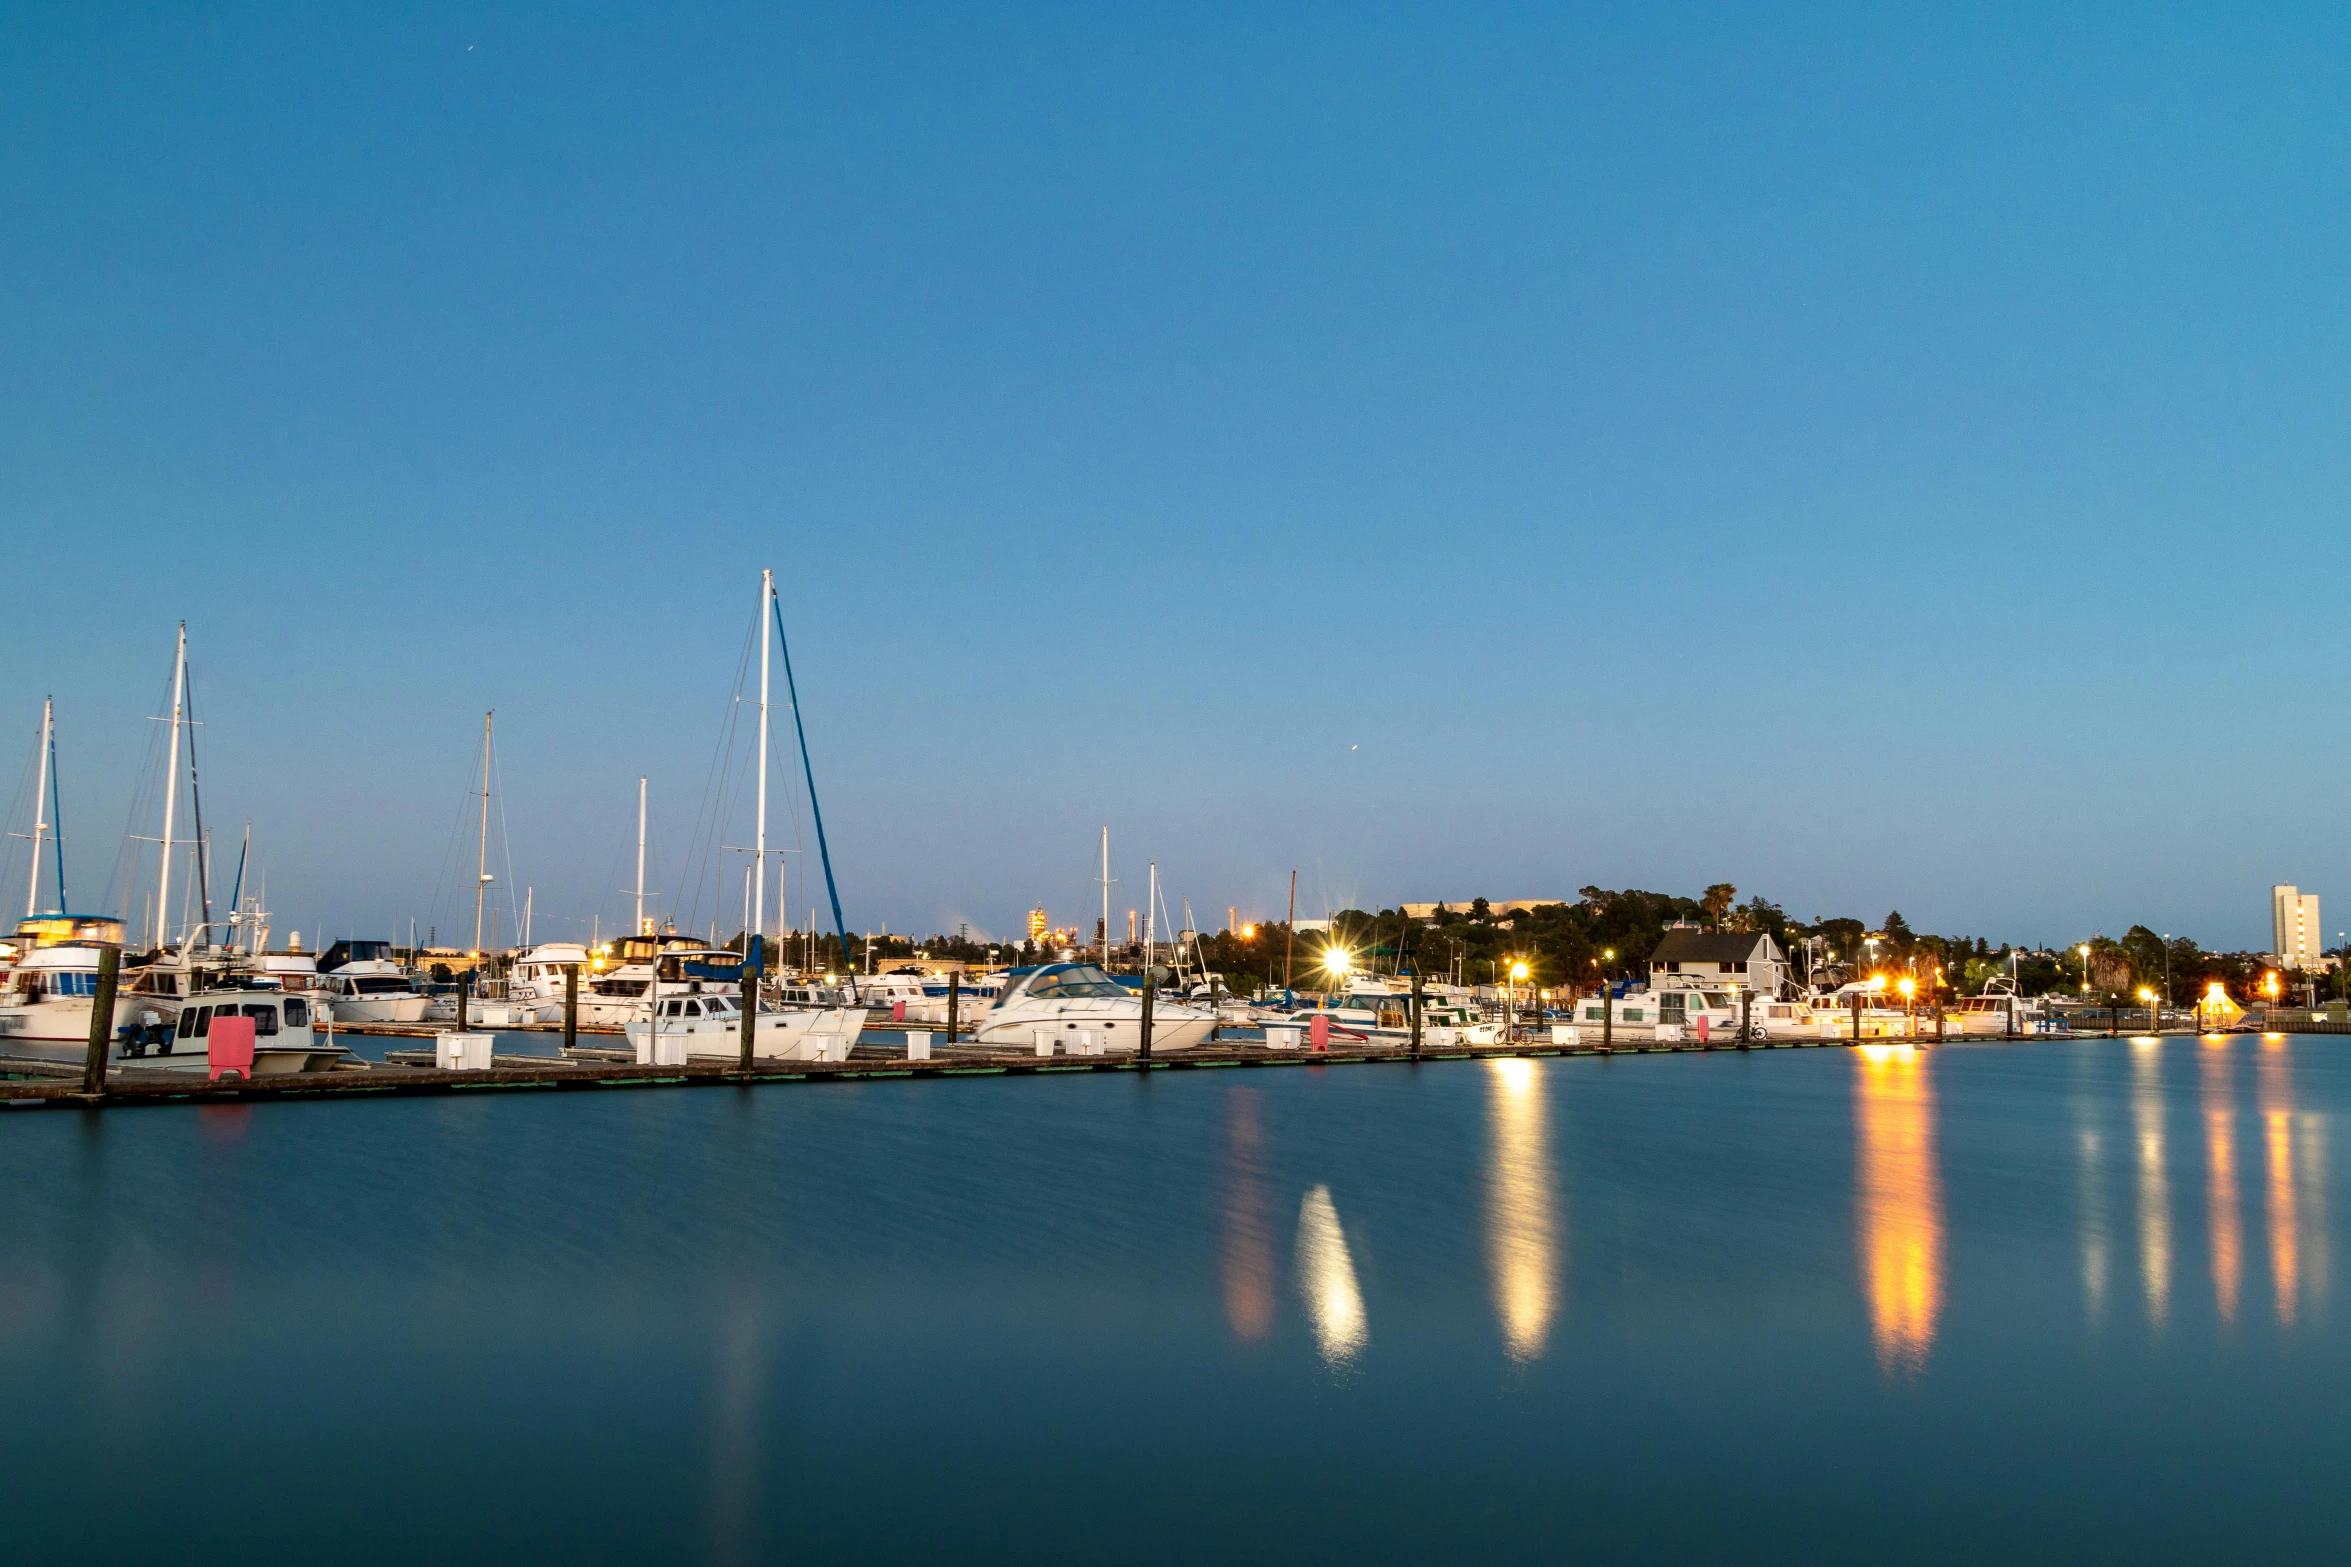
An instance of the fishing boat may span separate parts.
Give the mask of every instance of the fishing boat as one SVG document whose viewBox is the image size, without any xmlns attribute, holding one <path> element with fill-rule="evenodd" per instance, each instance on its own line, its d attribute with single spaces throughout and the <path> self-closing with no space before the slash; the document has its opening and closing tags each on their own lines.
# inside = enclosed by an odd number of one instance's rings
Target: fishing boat
<svg viewBox="0 0 2351 1567">
<path fill-rule="evenodd" d="M 1058 963 L 1010 971 L 1006 985 L 979 1022 L 974 1037 L 979 1043 L 1026 1053 L 1048 1047 L 1062 1054 L 1135 1052 L 1141 1044 L 1142 998 L 1093 963 Z M 1153 1052 L 1189 1049 L 1205 1040 L 1217 1021 L 1211 1012 L 1175 1004 L 1154 1006 L 1152 1042 Z"/>
<path fill-rule="evenodd" d="M 255 1076 L 324 1070 L 346 1052 L 312 1033 L 318 1014 L 307 997 L 291 996 L 265 985 L 209 982 L 174 996 L 158 990 L 117 992 L 109 1022 L 109 1063 L 146 1069 L 202 1071 L 208 1066 L 207 1036 L 213 1019 L 240 1015 L 255 1022 Z M 52 1067 L 80 1066 L 86 1058 L 105 942 L 66 941 L 34 949 L 17 965 L 0 1011 L 0 1058 Z"/>
</svg>

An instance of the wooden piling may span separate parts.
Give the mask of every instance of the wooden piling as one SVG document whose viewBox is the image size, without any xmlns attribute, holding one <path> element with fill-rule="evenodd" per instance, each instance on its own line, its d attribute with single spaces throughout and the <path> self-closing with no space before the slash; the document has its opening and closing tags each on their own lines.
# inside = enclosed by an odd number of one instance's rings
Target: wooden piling
<svg viewBox="0 0 2351 1567">
<path fill-rule="evenodd" d="M 469 1030 L 470 996 L 474 973 L 470 969 L 459 977 L 456 1010 L 456 1032 L 465 1033 Z"/>
<path fill-rule="evenodd" d="M 948 978 L 947 1014 L 947 1043 L 952 1046 L 957 1041 L 959 1025 L 959 971 L 949 971 Z"/>
<path fill-rule="evenodd" d="M 1149 1062 L 1152 1058 L 1153 1012 L 1155 977 L 1146 966 L 1142 995 L 1139 1054 L 1138 1059 L 1143 1062 Z"/>
<path fill-rule="evenodd" d="M 1417 1062 L 1421 1058 L 1423 1030 L 1422 1015 L 1424 998 L 1423 987 L 1423 977 L 1416 967 L 1412 980 L 1412 987 L 1410 1001 L 1411 1017 L 1410 1055 Z"/>
<path fill-rule="evenodd" d="M 1740 1049 L 1748 1048 L 1752 1038 L 1752 991 L 1741 989 L 1741 1017 L 1739 1041 Z"/>
<path fill-rule="evenodd" d="M 739 1065 L 741 1071 L 748 1073 L 752 1067 L 758 1012 L 760 973 L 762 965 L 761 938 L 755 934 L 748 938 L 746 955 L 740 969 L 742 1020 L 740 1032 Z"/>
<path fill-rule="evenodd" d="M 101 947 L 83 1077 L 83 1093 L 93 1096 L 103 1094 L 106 1084 L 107 1056 L 111 1041 L 121 953 L 117 946 Z"/>
<path fill-rule="evenodd" d="M 566 964 L 565 969 L 565 990 L 562 1047 L 567 1057 L 577 1043 L 578 964 Z"/>
</svg>

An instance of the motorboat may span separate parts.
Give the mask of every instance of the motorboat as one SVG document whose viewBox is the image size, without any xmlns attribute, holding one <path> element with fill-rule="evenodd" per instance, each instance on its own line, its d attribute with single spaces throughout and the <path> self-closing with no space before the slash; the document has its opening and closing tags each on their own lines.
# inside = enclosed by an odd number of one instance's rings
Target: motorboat
<svg viewBox="0 0 2351 1567">
<path fill-rule="evenodd" d="M 1579 1026 L 1653 1034 L 1660 1028 L 1678 1029 L 1689 1039 L 1710 1039 L 1717 1035 L 1736 1037 L 1744 1009 L 1751 1015 L 1760 1008 L 1742 1008 L 1742 993 L 1734 989 L 1675 988 L 1633 989 L 1619 996 L 1580 998 L 1572 1004 L 1573 1021 Z"/>
<path fill-rule="evenodd" d="M 506 1007 L 510 1024 L 560 1022 L 565 1004 L 567 971 L 577 971 L 583 982 L 579 988 L 583 1000 L 589 992 L 588 975 L 592 959 L 585 945 L 577 943 L 550 943 L 534 947 L 517 959 L 507 980 Z"/>
<path fill-rule="evenodd" d="M 584 975 L 578 1003 L 578 1022 L 588 1026 L 617 1027 L 644 1020 L 657 981 L 660 996 L 740 990 L 743 955 L 730 949 L 708 947 L 701 939 L 673 933 L 621 936 L 591 958 L 591 974 Z"/>
<path fill-rule="evenodd" d="M 1988 980 L 1981 994 L 1962 998 L 1944 1010 L 1945 1032 L 1965 1036 L 2001 1036 L 2012 1031 L 2020 1035 L 2034 1033 L 2041 1025 L 2045 1010 L 2040 998 L 2022 996 L 2013 977 L 2001 976 Z"/>
<path fill-rule="evenodd" d="M 681 1064 L 688 1058 L 740 1059 L 743 1016 L 737 995 L 707 989 L 697 994 L 661 994 L 651 1002 L 659 1008 L 658 1027 L 641 1015 L 623 1027 L 640 1064 Z M 862 1007 L 767 1009 L 757 1013 L 751 1054 L 755 1060 L 843 1061 L 865 1023 Z"/>
<path fill-rule="evenodd" d="M 331 1009 L 333 1021 L 342 1024 L 412 1023 L 424 1020 L 432 1001 L 409 972 L 390 959 L 391 943 L 376 941 L 338 942 L 321 962 L 320 993 Z"/>
<path fill-rule="evenodd" d="M 980 1017 L 974 1036 L 978 1043 L 1021 1052 L 1080 1054 L 1136 1052 L 1140 1047 L 1143 999 L 1096 964 L 1073 962 L 1010 970 L 1005 985 L 987 1012 Z M 1183 1005 L 1154 1003 L 1152 1043 L 1153 1052 L 1189 1049 L 1205 1040 L 1217 1021 L 1211 1012 Z"/>
<path fill-rule="evenodd" d="M 312 1030 L 320 1015 L 310 999 L 256 984 L 210 982 L 179 995 L 119 990 L 113 1004 L 108 1059 L 112 1065 L 153 1070 L 204 1071 L 208 1065 L 207 1038 L 211 1022 L 220 1016 L 244 1016 L 255 1022 L 255 1076 L 324 1070 L 345 1053 L 342 1047 L 318 1039 Z M 81 1065 L 86 1059 L 103 944 L 67 941 L 36 949 L 18 964 L 0 1012 L 0 1056 L 55 1067 Z"/>
<path fill-rule="evenodd" d="M 1339 996 L 1297 1004 L 1285 1012 L 1264 1012 L 1259 1020 L 1268 1028 L 1311 1028 L 1317 1018 L 1325 1019 L 1334 1036 L 1346 1040 L 1408 1045 L 1412 1032 L 1410 991 L 1384 979 L 1364 978 Z M 1455 1045 L 1494 1045 L 1502 1042 L 1504 1025 L 1486 1016 L 1465 998 L 1433 994 L 1425 989 L 1421 998 L 1423 1041 L 1443 1048 Z"/>
</svg>

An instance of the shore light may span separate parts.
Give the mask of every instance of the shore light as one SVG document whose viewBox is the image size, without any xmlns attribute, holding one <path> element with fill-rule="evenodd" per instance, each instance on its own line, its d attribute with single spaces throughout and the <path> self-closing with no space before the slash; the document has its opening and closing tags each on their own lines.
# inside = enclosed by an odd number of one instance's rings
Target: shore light
<svg viewBox="0 0 2351 1567">
<path fill-rule="evenodd" d="M 1905 977 L 1898 982 L 1897 988 L 1906 1001 L 1913 996 L 1916 988 L 1914 980 L 1909 977 Z"/>
<path fill-rule="evenodd" d="M 1335 976 L 1344 977 L 1351 970 L 1351 956 L 1343 949 L 1334 947 L 1327 951 L 1323 960 L 1325 970 Z"/>
<path fill-rule="evenodd" d="M 1874 991 L 1883 991 L 1887 985 L 1886 975 L 1881 974 L 1872 975 L 1869 982 L 1869 988 Z"/>
<path fill-rule="evenodd" d="M 2150 1003 L 2154 1001 L 2155 995 L 2152 989 L 2144 986 L 2138 989 L 2137 996 L 2140 1001 Z"/>
<path fill-rule="evenodd" d="M 1241 933 L 1243 940 L 1254 940 L 1257 935 L 1257 927 L 1253 924 L 1244 927 Z"/>
<path fill-rule="evenodd" d="M 1527 964 L 1522 960 L 1513 963 L 1510 970 L 1511 977 L 1515 981 L 1523 982 L 1528 978 L 1530 970 Z"/>
</svg>

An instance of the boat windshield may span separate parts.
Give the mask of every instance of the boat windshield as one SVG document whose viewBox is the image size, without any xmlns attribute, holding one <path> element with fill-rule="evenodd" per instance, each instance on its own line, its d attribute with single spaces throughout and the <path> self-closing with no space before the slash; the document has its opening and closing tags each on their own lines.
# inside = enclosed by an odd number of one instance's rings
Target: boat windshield
<svg viewBox="0 0 2351 1567">
<path fill-rule="evenodd" d="M 1092 965 L 1073 965 L 1040 976 L 1030 985 L 1029 995 L 1040 998 L 1053 999 L 1123 997 L 1131 994 L 1100 968 Z"/>
<path fill-rule="evenodd" d="M 406 979 L 394 977 L 359 976 L 349 978 L 350 993 L 361 995 L 387 995 L 408 993 L 410 988 Z"/>
</svg>

